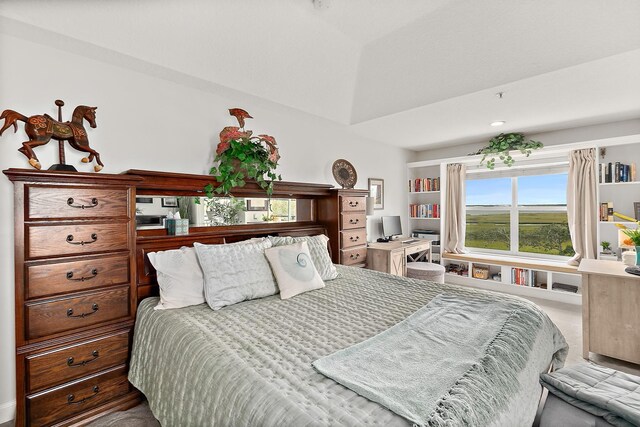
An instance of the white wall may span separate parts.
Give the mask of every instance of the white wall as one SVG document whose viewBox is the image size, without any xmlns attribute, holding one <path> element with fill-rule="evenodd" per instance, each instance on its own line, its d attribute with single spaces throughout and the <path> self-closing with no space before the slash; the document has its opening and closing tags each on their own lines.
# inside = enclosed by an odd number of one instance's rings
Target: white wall
<svg viewBox="0 0 640 427">
<path fill-rule="evenodd" d="M 412 153 L 352 135 L 347 127 L 250 96 L 223 90 L 224 96 L 214 90 L 191 87 L 11 36 L 0 34 L 0 79 L 1 109 L 10 108 L 28 116 L 45 112 L 55 116 L 54 100 L 61 97 L 66 103 L 63 112 L 65 121 L 69 119 L 73 108 L 79 104 L 97 105 L 97 129 L 89 129 L 90 145 L 99 151 L 106 166 L 102 173 L 118 173 L 132 168 L 191 173 L 206 173 L 210 167 L 219 132 L 224 126 L 233 125 L 235 120 L 226 112 L 231 106 L 247 109 L 256 119 L 248 120 L 247 129 L 276 136 L 282 153 L 280 172 L 285 180 L 335 184 L 330 171 L 332 162 L 340 157 L 350 160 L 358 171 L 358 188 L 367 188 L 367 177 L 383 178 L 385 182 L 385 211 L 376 211 L 376 215 L 406 215 L 405 164 Z M 0 180 L 0 277 L 0 406 L 0 424 L 13 416 L 14 385 L 13 208 L 13 185 L 3 176 Z M 0 139 L 0 169 L 29 167 L 26 158 L 16 151 L 27 137 L 20 128 L 16 135 L 9 129 Z M 55 142 L 35 150 L 45 168 L 57 162 Z M 67 162 L 86 172 L 93 170 L 87 165 L 79 163 L 81 155 L 67 148 Z"/>
</svg>

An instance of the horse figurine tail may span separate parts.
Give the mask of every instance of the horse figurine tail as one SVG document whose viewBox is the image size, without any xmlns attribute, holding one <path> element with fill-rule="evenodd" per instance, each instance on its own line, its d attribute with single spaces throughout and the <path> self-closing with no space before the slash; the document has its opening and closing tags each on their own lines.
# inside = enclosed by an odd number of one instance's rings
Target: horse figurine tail
<svg viewBox="0 0 640 427">
<path fill-rule="evenodd" d="M 0 116 L 0 120 L 5 119 L 5 123 L 0 130 L 0 137 L 4 131 L 8 128 L 13 125 L 14 129 L 14 132 L 17 132 L 17 122 L 18 120 L 22 121 L 26 123 L 28 118 L 25 116 L 15 111 L 7 109 L 8 110 L 4 110 Z"/>
</svg>

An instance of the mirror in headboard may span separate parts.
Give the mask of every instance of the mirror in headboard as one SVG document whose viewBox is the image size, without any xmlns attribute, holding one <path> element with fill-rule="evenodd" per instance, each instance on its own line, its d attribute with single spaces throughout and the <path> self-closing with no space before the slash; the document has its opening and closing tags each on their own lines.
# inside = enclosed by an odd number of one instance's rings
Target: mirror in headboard
<svg viewBox="0 0 640 427">
<path fill-rule="evenodd" d="M 198 196 L 136 196 L 136 225 L 138 229 L 164 228 L 164 222 L 167 216 L 179 213 L 181 218 L 188 218 L 190 226 L 200 227 L 266 223 L 267 222 L 304 222 L 313 221 L 313 199 L 250 197 L 218 197 L 210 198 Z"/>
</svg>

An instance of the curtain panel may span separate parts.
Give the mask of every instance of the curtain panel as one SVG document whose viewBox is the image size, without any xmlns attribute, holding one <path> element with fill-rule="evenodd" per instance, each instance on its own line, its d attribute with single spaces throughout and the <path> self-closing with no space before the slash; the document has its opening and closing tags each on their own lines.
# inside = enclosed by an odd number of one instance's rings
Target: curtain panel
<svg viewBox="0 0 640 427">
<path fill-rule="evenodd" d="M 443 245 L 444 251 L 451 253 L 465 253 L 466 212 L 465 187 L 466 169 L 464 165 L 460 164 L 451 164 L 447 165 L 446 184 L 445 213 L 445 221 Z"/>
<path fill-rule="evenodd" d="M 597 207 L 596 188 L 597 184 L 596 169 L 596 156 L 594 148 L 571 151 L 569 158 L 569 167 L 567 187 L 567 207 L 568 223 L 575 255 L 567 262 L 572 265 L 579 265 L 581 259 L 595 259 L 597 255 L 598 244 L 597 240 Z"/>
</svg>

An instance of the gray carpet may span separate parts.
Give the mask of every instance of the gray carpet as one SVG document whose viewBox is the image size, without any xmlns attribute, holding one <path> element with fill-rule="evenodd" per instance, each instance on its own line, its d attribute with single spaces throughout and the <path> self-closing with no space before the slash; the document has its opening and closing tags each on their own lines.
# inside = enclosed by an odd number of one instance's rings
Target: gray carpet
<svg viewBox="0 0 640 427">
<path fill-rule="evenodd" d="M 570 365 L 587 362 L 581 356 L 582 349 L 581 307 L 567 304 L 532 298 L 527 298 L 540 306 L 549 316 L 563 333 L 570 347 L 566 365 Z M 155 427 L 160 425 L 151 412 L 146 402 L 127 411 L 113 413 L 99 419 L 88 426 L 94 427 Z M 591 354 L 591 360 L 601 365 L 636 375 L 640 375 L 640 366 L 624 362 L 603 356 Z"/>
</svg>

